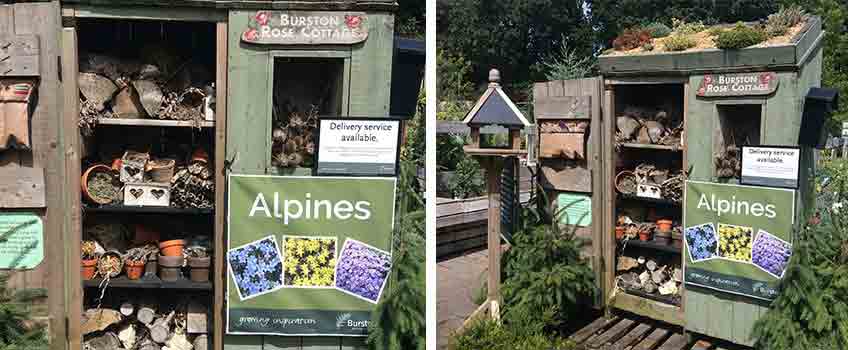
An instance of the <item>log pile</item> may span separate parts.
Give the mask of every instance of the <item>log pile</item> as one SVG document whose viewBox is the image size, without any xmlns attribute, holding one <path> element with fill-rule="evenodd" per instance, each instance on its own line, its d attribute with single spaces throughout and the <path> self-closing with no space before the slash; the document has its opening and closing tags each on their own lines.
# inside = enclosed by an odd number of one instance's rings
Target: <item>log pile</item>
<svg viewBox="0 0 848 350">
<path fill-rule="evenodd" d="M 198 127 L 205 116 L 205 100 L 207 96 L 214 96 L 214 78 L 207 67 L 192 63 L 191 59 L 182 60 L 163 48 L 151 48 L 150 54 L 143 55 L 140 61 L 119 58 L 115 55 L 81 54 L 78 81 L 80 89 L 81 108 L 79 125 L 84 126 L 85 132 L 89 132 L 99 118 L 148 118 L 195 121 Z"/>
<path fill-rule="evenodd" d="M 715 161 L 716 175 L 721 178 L 737 178 L 741 177 L 741 149 L 733 143 L 723 147 L 715 156 Z"/>
<path fill-rule="evenodd" d="M 657 258 L 647 258 L 640 256 L 636 258 L 623 255 L 618 257 L 617 267 L 616 267 L 619 277 L 617 280 L 618 287 L 628 290 L 640 291 L 646 293 L 670 297 L 672 300 L 679 301 L 680 295 L 679 287 L 682 282 L 682 269 L 673 263 L 663 263 Z"/>
<path fill-rule="evenodd" d="M 151 304 L 137 305 L 131 302 L 124 302 L 118 310 L 103 308 L 86 310 L 83 316 L 82 331 L 84 337 L 83 346 L 85 350 L 142 349 L 151 350 L 194 350 L 198 340 L 205 341 L 207 331 L 205 327 L 201 329 L 189 325 L 189 317 L 198 318 L 205 324 L 207 312 L 206 307 L 199 311 L 200 304 L 181 302 L 175 307 L 161 309 Z M 193 311 L 188 308 L 190 304 Z"/>
<path fill-rule="evenodd" d="M 648 108 L 633 106 L 626 106 L 623 111 L 616 119 L 616 133 L 615 137 L 617 147 L 622 143 L 633 142 L 644 144 L 656 144 L 672 146 L 681 146 L 682 142 L 683 122 L 677 122 L 676 126 L 674 121 L 678 121 L 682 118 L 674 118 L 668 114 L 667 108 Z"/>
</svg>

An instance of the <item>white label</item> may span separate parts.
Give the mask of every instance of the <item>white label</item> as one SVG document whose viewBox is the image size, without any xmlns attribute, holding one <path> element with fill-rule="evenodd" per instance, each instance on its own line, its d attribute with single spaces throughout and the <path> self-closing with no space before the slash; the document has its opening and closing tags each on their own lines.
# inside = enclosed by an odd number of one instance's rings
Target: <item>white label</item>
<svg viewBox="0 0 848 350">
<path fill-rule="evenodd" d="M 741 175 L 743 184 L 749 184 L 779 187 L 797 187 L 800 157 L 800 150 L 796 148 L 756 147 L 744 146 L 743 150 Z"/>
<path fill-rule="evenodd" d="M 318 157 L 318 173 L 352 174 L 365 175 L 373 169 L 395 169 L 397 160 L 400 120 L 372 120 L 326 119 L 321 121 L 320 127 Z M 387 175 L 379 170 L 375 170 L 371 175 Z"/>
</svg>

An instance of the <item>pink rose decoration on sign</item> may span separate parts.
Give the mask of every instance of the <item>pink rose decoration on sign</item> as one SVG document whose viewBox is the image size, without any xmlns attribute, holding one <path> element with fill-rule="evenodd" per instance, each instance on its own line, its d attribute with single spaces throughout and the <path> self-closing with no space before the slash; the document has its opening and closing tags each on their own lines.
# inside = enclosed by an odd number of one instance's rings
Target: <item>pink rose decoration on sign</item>
<svg viewBox="0 0 848 350">
<path fill-rule="evenodd" d="M 258 12 L 255 16 L 255 18 L 258 24 L 264 26 L 268 24 L 269 20 L 269 14 L 266 12 Z"/>
<path fill-rule="evenodd" d="M 345 15 L 345 21 L 347 26 L 351 29 L 355 29 L 359 27 L 362 21 L 362 17 L 360 16 Z"/>
<path fill-rule="evenodd" d="M 772 78 L 771 74 L 769 73 L 764 73 L 760 75 L 759 79 L 762 84 L 769 84 Z"/>
<path fill-rule="evenodd" d="M 704 87 L 701 87 L 697 92 L 698 95 L 704 95 L 706 90 L 705 89 Z"/>
<path fill-rule="evenodd" d="M 256 29 L 248 29 L 243 35 L 244 40 L 248 41 L 252 41 L 256 40 L 257 36 L 257 32 Z"/>
</svg>

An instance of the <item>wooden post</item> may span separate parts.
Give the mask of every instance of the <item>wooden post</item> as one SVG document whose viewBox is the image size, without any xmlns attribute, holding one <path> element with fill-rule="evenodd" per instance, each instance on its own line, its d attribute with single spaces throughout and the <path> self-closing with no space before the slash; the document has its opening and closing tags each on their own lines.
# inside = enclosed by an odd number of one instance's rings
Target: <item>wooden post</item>
<svg viewBox="0 0 848 350">
<path fill-rule="evenodd" d="M 517 150 L 521 149 L 521 130 L 519 129 L 512 129 L 512 127 L 509 131 L 510 141 L 510 145 L 512 149 Z"/>
<path fill-rule="evenodd" d="M 480 132 L 479 127 L 474 127 L 473 125 L 470 129 L 470 144 L 472 148 L 480 148 Z"/>
<path fill-rule="evenodd" d="M 485 166 L 487 177 L 488 201 L 489 199 L 487 231 L 488 259 L 489 264 L 488 273 L 488 301 L 491 303 L 490 308 L 491 317 L 496 320 L 499 320 L 500 284 L 500 255 L 501 251 L 500 244 L 500 233 L 501 228 L 500 221 L 500 177 L 503 165 L 503 159 L 495 156 L 490 156 L 485 158 L 481 159 L 481 163 Z"/>
</svg>

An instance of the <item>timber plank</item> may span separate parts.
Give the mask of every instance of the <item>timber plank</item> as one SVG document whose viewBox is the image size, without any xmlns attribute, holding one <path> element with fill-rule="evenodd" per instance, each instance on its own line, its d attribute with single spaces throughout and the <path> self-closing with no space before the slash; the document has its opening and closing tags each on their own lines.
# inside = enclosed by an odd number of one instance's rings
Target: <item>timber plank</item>
<svg viewBox="0 0 848 350">
<path fill-rule="evenodd" d="M 302 343 L 302 337 L 282 337 L 270 336 L 268 337 L 264 337 L 262 350 L 297 350 L 301 349 Z M 227 347 L 229 350 L 229 343 Z"/>
<path fill-rule="evenodd" d="M 587 343 L 589 347 L 593 349 L 597 349 L 613 341 L 627 333 L 630 329 L 635 323 L 633 320 L 627 319 L 623 319 L 603 333 L 598 336 L 591 341 Z"/>
<path fill-rule="evenodd" d="M 369 14 L 368 19 L 370 24 L 368 39 L 357 48 L 353 49 L 350 61 L 350 77 L 346 80 L 350 82 L 349 91 L 349 116 L 384 116 L 389 113 L 391 78 L 391 69 L 394 41 L 393 37 L 394 25 L 394 16 L 386 14 Z"/>
<path fill-rule="evenodd" d="M 601 317 L 592 322 L 588 325 L 574 333 L 569 338 L 573 341 L 577 343 L 581 343 L 587 340 L 593 335 L 599 331 L 607 326 L 612 324 L 618 320 L 618 317 L 614 317 L 610 319 L 608 319 Z"/>
<path fill-rule="evenodd" d="M 343 337 L 341 344 L 341 350 L 365 350 L 369 348 L 364 341 L 368 338 L 362 337 Z"/>
<path fill-rule="evenodd" d="M 644 337 L 652 328 L 650 325 L 646 324 L 640 323 L 629 332 L 613 344 L 612 348 L 616 350 L 623 350 Z"/>
<path fill-rule="evenodd" d="M 341 337 L 302 337 L 302 343 L 301 350 L 341 350 Z"/>
<path fill-rule="evenodd" d="M 652 350 L 664 340 L 670 332 L 666 329 L 661 328 L 657 328 L 648 335 L 648 336 L 632 348 L 632 350 Z"/>
<path fill-rule="evenodd" d="M 591 95 L 585 95 L 583 96 L 550 96 L 540 99 L 534 100 L 534 113 L 537 119 L 591 119 Z"/>
<path fill-rule="evenodd" d="M 685 336 L 679 333 L 675 333 L 664 342 L 662 346 L 656 350 L 684 350 L 685 345 L 687 344 L 687 340 Z"/>
<path fill-rule="evenodd" d="M 215 182 L 220 185 L 215 188 L 215 229 L 214 250 L 221 252 L 226 251 L 226 215 L 225 211 L 226 195 L 226 174 L 224 169 L 226 164 L 227 100 L 228 25 L 225 20 L 216 24 L 216 87 L 216 105 L 215 118 L 217 122 L 215 129 L 215 163 L 216 175 Z M 225 270 L 223 259 L 213 259 L 214 267 L 213 277 L 214 283 L 219 288 L 214 288 L 213 329 L 213 350 L 223 350 L 223 332 L 218 330 L 224 329 L 224 306 L 226 302 L 224 288 L 220 287 L 226 285 Z"/>
<path fill-rule="evenodd" d="M 0 208 L 46 208 L 44 168 L 16 167 L 11 167 L 0 172 Z"/>
</svg>

